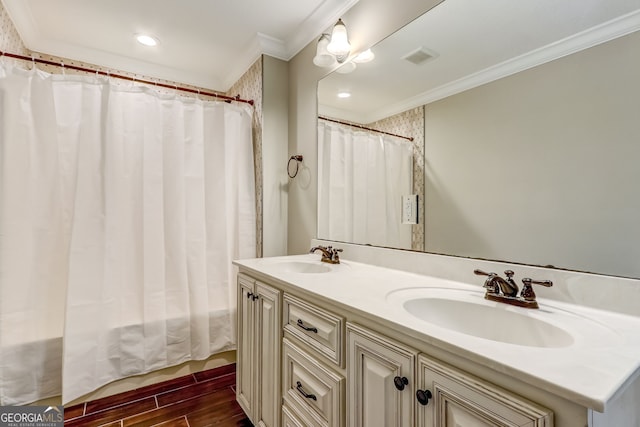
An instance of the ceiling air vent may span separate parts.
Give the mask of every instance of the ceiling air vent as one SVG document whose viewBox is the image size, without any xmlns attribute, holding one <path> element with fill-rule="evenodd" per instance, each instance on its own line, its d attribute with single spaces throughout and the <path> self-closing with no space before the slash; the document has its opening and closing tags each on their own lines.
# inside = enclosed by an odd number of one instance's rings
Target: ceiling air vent
<svg viewBox="0 0 640 427">
<path fill-rule="evenodd" d="M 414 50 L 402 57 L 403 59 L 416 65 L 419 65 L 423 63 L 436 57 L 434 53 L 429 51 L 421 47 Z"/>
</svg>

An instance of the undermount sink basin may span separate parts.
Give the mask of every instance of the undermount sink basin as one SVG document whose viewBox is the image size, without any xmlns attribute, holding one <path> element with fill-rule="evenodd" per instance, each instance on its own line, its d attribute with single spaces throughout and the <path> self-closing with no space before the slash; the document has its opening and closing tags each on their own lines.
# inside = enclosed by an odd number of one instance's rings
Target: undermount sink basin
<svg viewBox="0 0 640 427">
<path fill-rule="evenodd" d="M 388 295 L 387 300 L 401 304 L 404 310 L 419 320 L 453 331 L 478 338 L 523 346 L 553 348 L 566 347 L 574 344 L 574 338 L 571 333 L 541 318 L 549 313 L 541 313 L 534 309 L 521 308 L 484 300 L 482 292 L 435 288 L 420 288 L 397 291 Z M 561 315 L 554 320 L 561 320 Z"/>
<path fill-rule="evenodd" d="M 331 271 L 330 265 L 324 265 L 319 262 L 291 261 L 283 261 L 271 264 L 271 267 L 275 270 L 282 273 L 299 273 L 308 274 L 325 273 Z"/>
</svg>

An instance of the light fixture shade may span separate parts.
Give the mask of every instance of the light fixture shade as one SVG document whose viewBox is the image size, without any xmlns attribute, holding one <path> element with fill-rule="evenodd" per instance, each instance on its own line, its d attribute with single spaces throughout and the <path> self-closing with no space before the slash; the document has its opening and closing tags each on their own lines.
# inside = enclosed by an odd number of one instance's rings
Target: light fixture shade
<svg viewBox="0 0 640 427">
<path fill-rule="evenodd" d="M 375 57 L 374 53 L 370 50 L 372 49 L 367 49 L 356 56 L 353 60 L 354 62 L 359 63 L 364 63 L 372 61 Z"/>
<path fill-rule="evenodd" d="M 331 53 L 335 55 L 338 62 L 341 63 L 345 61 L 349 54 L 351 47 L 349 43 L 348 38 L 346 27 L 340 18 L 335 25 L 332 32 L 330 42 L 327 47 L 327 50 Z"/>
<path fill-rule="evenodd" d="M 317 44 L 316 56 L 313 58 L 313 62 L 316 66 L 323 67 L 330 67 L 335 65 L 336 61 L 335 56 L 330 53 L 327 49 L 327 45 L 329 44 L 329 34 L 322 34 Z"/>
<path fill-rule="evenodd" d="M 337 73 L 343 74 L 347 74 L 353 72 L 356 68 L 357 67 L 355 63 L 351 61 L 346 63 L 345 63 L 334 71 L 338 72 Z"/>
</svg>

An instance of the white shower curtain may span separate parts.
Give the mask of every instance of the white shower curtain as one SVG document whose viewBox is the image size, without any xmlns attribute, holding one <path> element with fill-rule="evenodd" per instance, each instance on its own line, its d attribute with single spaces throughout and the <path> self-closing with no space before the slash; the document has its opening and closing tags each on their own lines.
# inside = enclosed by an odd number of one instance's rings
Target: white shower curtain
<svg viewBox="0 0 640 427">
<path fill-rule="evenodd" d="M 16 111 L 17 119 L 3 111 L 1 218 L 0 287 L 2 294 L 19 294 L 28 304 L 33 296 L 53 294 L 48 316 L 53 319 L 51 335 L 62 337 L 64 353 L 36 355 L 33 361 L 14 363 L 2 358 L 0 375 L 3 403 L 25 402 L 51 395 L 51 391 L 29 392 L 42 386 L 42 371 L 50 358 L 62 364 L 63 403 L 70 401 L 113 380 L 197 359 L 235 347 L 235 294 L 231 259 L 256 256 L 255 203 L 250 107 L 161 96 L 151 89 L 118 85 L 87 77 L 59 76 L 5 69 L 2 81 L 3 108 Z M 42 316 L 37 310 L 6 307 L 4 297 L 0 318 L 0 351 L 5 351 L 5 337 L 12 337 L 11 322 L 18 316 L 28 329 Z M 23 394 L 17 384 L 6 384 L 5 377 L 17 377 L 16 368 L 31 373 L 32 381 Z M 31 94 L 38 85 L 50 86 L 42 100 Z M 46 109 L 47 122 L 33 116 L 33 109 Z M 17 245 L 30 259 L 14 253 Z M 15 126 L 23 132 L 15 137 L 11 133 Z M 29 342 L 43 338 L 36 332 Z"/>
<path fill-rule="evenodd" d="M 57 141 L 55 135 L 55 117 L 51 81 L 45 74 L 8 68 L 0 66 L 0 405 L 16 405 L 59 394 L 61 382 L 62 338 L 65 300 L 68 238 L 66 232 L 60 182 Z"/>
<path fill-rule="evenodd" d="M 412 194 L 413 147 L 409 142 L 401 138 L 364 131 L 341 125 L 320 120 L 318 124 L 319 163 L 318 193 L 319 197 L 318 218 L 318 237 L 324 239 L 374 245 L 411 249 L 411 225 L 402 223 L 401 208 L 402 196 Z"/>
</svg>

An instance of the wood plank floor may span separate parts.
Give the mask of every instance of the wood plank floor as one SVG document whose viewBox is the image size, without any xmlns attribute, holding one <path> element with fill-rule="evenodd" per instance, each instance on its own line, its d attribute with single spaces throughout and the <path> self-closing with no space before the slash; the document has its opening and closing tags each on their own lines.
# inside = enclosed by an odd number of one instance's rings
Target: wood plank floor
<svg viewBox="0 0 640 427">
<path fill-rule="evenodd" d="M 235 400 L 235 364 L 232 364 L 178 378 L 131 391 L 65 408 L 65 427 L 149 427 L 153 426 L 164 427 L 251 427 L 252 425 Z"/>
</svg>

